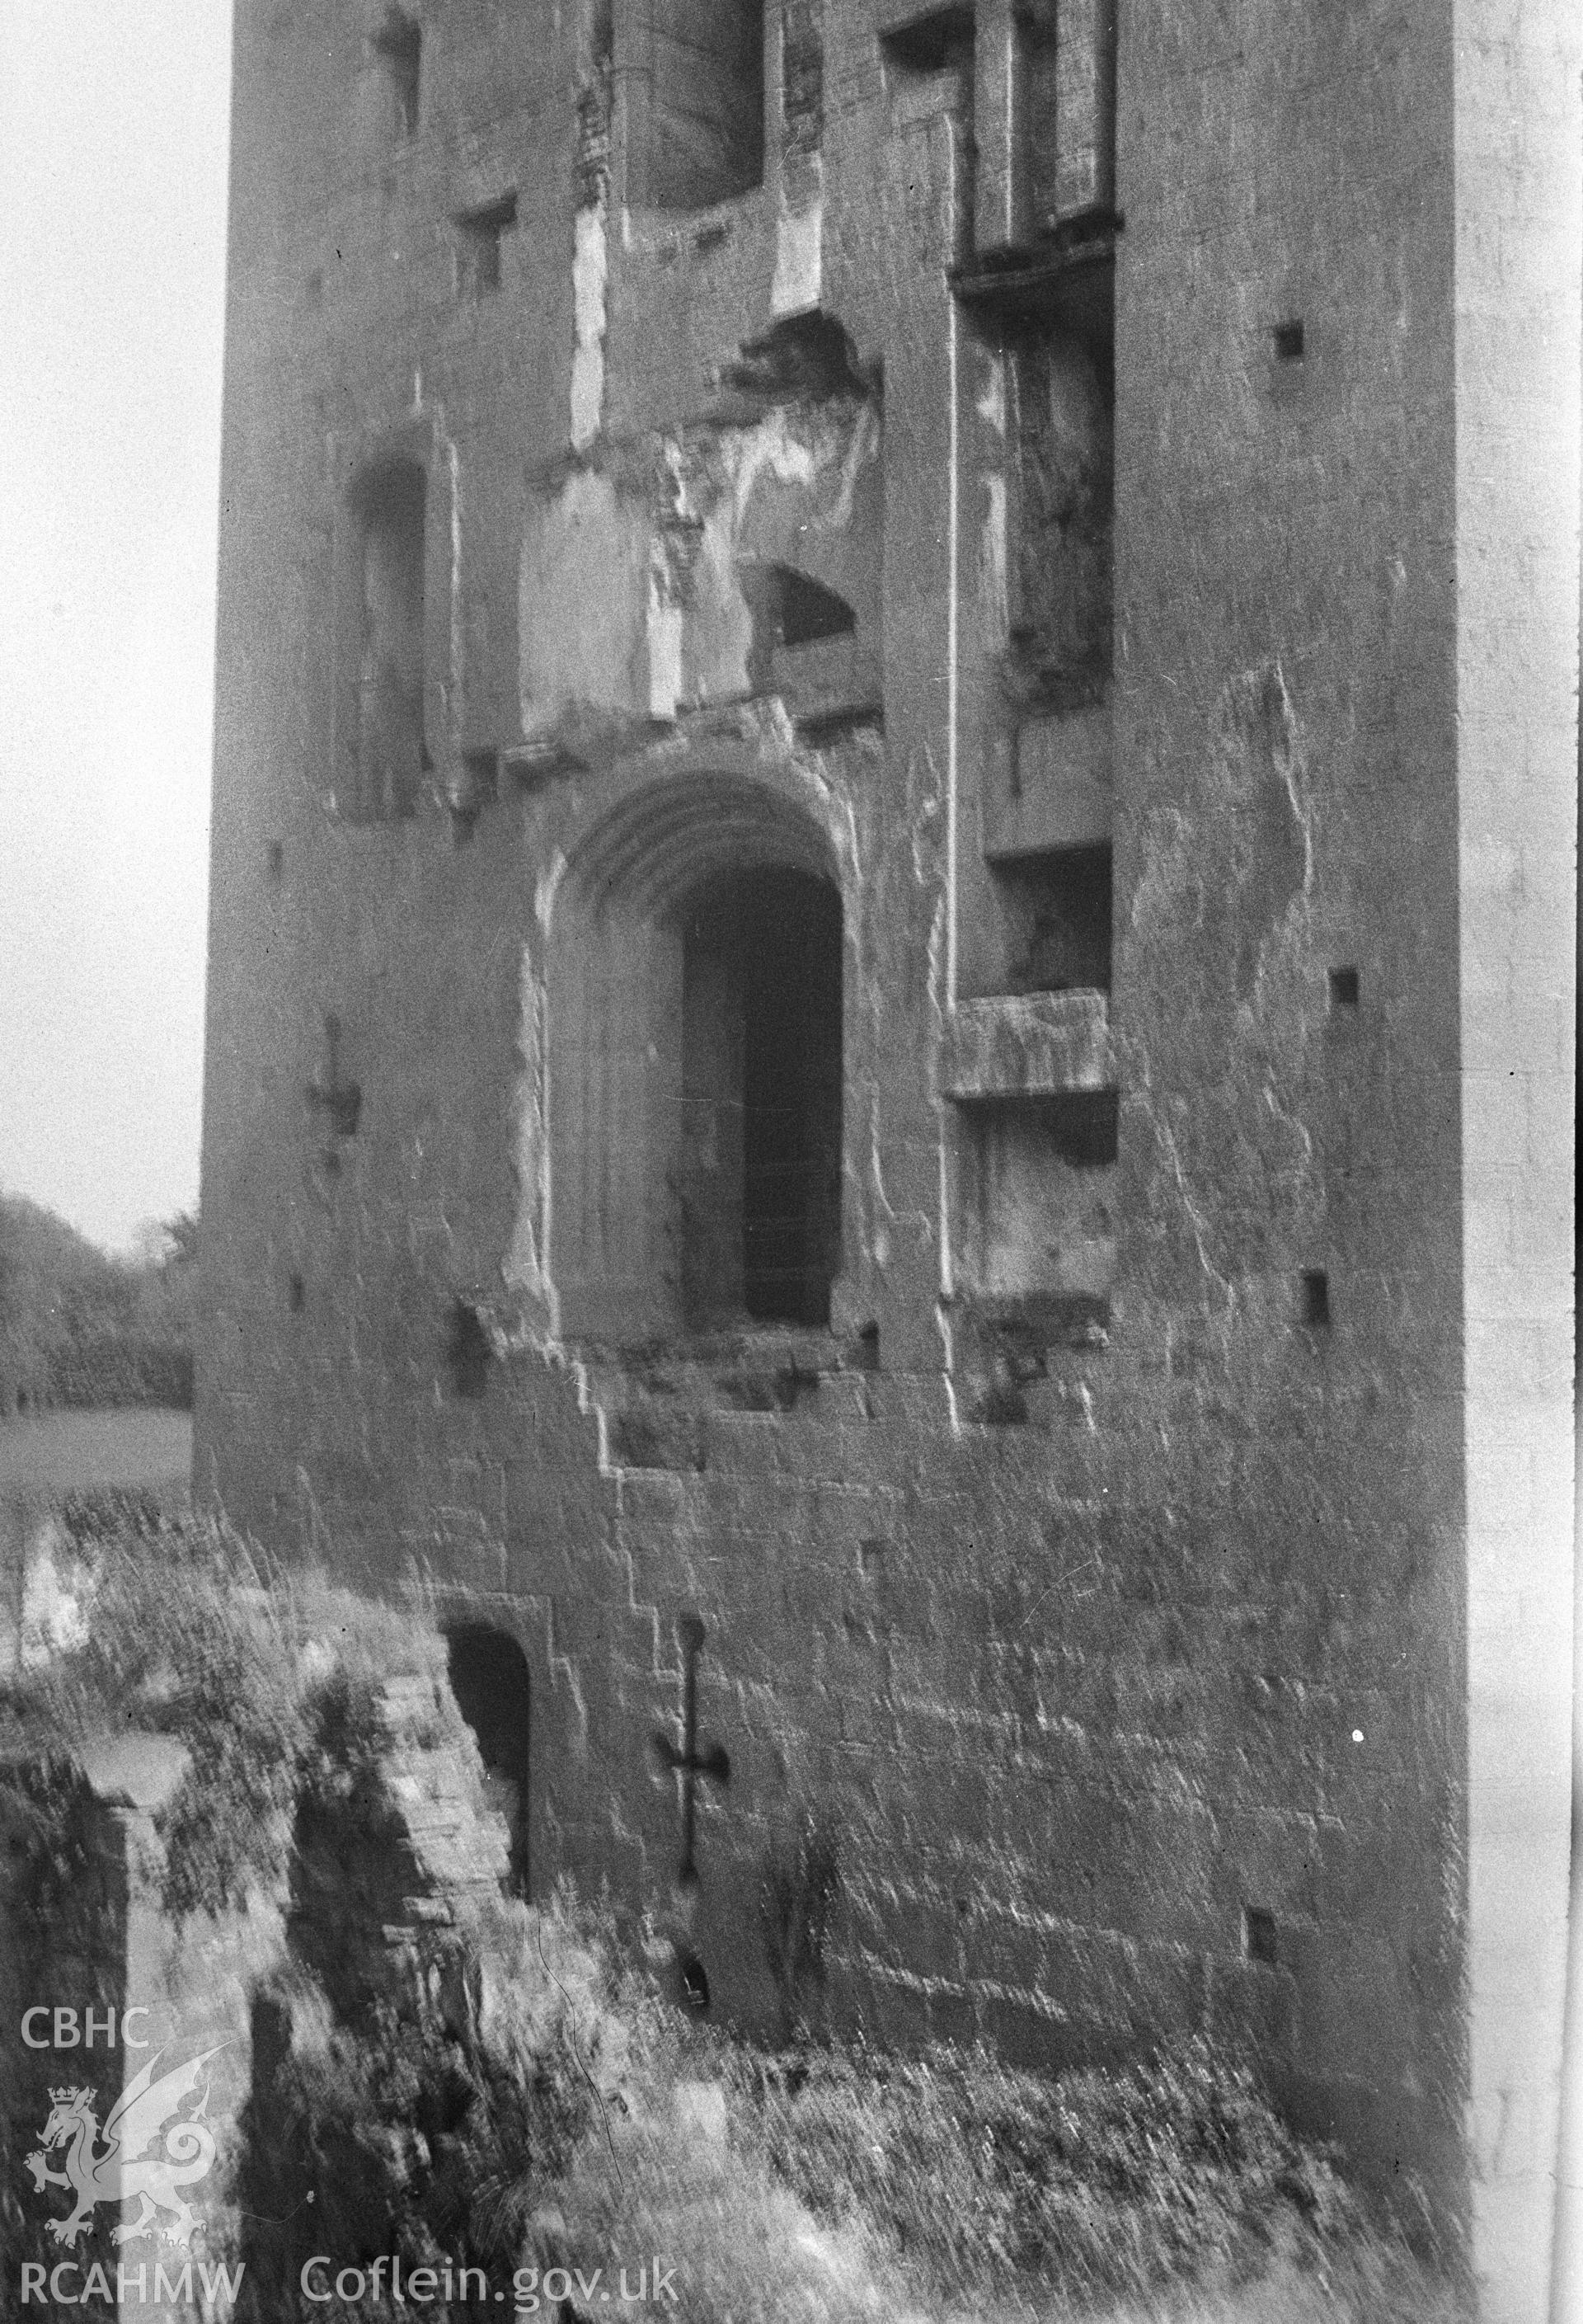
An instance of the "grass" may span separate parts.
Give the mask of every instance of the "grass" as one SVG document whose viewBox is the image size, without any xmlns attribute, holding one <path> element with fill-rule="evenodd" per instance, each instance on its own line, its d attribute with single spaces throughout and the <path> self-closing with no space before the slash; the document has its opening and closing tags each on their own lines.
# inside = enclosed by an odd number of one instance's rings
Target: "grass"
<svg viewBox="0 0 1583 2324">
<path fill-rule="evenodd" d="M 1280 2125 L 1244 2070 L 1195 2045 L 1116 2073 L 1081 2072 L 1049 2081 L 1014 2071 L 986 2053 L 940 2051 L 910 2061 L 822 2051 L 787 2061 L 655 2029 L 613 2158 L 587 2142 L 557 2202 L 560 2264 L 593 2266 L 602 2252 L 645 2248 L 682 2257 L 687 2317 L 706 2324 L 797 2316 L 911 2316 L 935 2324 L 982 2315 L 1044 2319 L 1224 2319 L 1324 2317 L 1351 2324 L 1429 2324 L 1457 2310 L 1387 2223 L 1371 2218 L 1326 2157 L 1299 2144 Z M 697 2098 L 677 2103 L 689 2089 L 722 2095 L 713 2120 Z"/>
<path fill-rule="evenodd" d="M 168 1505 L 186 1497 L 192 1460 L 192 1420 L 189 1413 L 159 1407 L 127 1406 L 106 1409 L 55 1409 L 15 1418 L 0 1416 L 0 1482 L 60 1491 L 121 1488 L 155 1489 Z"/>
<path fill-rule="evenodd" d="M 165 1848 L 164 1904 L 175 1921 L 241 1905 L 253 1885 L 271 1886 L 286 1851 L 299 1794 L 314 1771 L 351 1754 L 351 1723 L 372 1734 L 374 1692 L 393 1671 L 444 1670 L 444 1641 L 401 1613 L 334 1589 L 321 1575 L 277 1573 L 236 1534 L 203 1517 L 169 1517 L 145 1496 L 67 1495 L 60 1508 L 72 1546 L 91 1568 L 79 1643 L 5 1688 L 0 1702 L 14 1734 L 79 1754 L 98 1738 L 124 1729 L 170 1736 L 187 1749 L 189 1765 L 179 1789 L 157 1820 Z"/>
</svg>

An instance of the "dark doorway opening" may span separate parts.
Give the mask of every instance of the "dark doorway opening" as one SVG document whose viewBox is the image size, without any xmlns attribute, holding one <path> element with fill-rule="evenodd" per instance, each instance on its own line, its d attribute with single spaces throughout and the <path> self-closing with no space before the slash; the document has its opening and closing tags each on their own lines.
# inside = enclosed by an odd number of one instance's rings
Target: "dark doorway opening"
<svg viewBox="0 0 1583 2324">
<path fill-rule="evenodd" d="M 529 1833 L 530 1719 L 530 1673 L 521 1648 L 508 1635 L 484 1625 L 459 1627 L 447 1632 L 448 1671 L 453 1694 L 477 1741 L 492 1802 L 506 1818 L 511 1839 L 511 1876 L 515 1893 L 525 1898 L 529 1893 Z"/>
<path fill-rule="evenodd" d="M 703 1327 L 737 1318 L 826 1325 L 841 1245 L 842 1033 L 842 907 L 833 883 L 800 871 L 768 868 L 713 883 L 694 899 L 684 922 L 683 1129 L 679 1193 L 682 1295 L 688 1323 Z"/>
</svg>

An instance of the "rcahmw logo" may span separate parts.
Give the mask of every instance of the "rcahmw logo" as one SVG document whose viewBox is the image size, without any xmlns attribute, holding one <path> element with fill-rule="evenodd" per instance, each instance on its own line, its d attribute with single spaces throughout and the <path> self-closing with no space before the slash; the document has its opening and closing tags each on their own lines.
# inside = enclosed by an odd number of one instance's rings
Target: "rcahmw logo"
<svg viewBox="0 0 1583 2324">
<path fill-rule="evenodd" d="M 60 2188 L 72 2197 L 69 2209 L 45 2221 L 46 2234 L 70 2251 L 102 2206 L 139 2208 L 110 2231 L 115 2246 L 156 2236 L 164 2243 L 186 2248 L 204 2223 L 186 2192 L 207 2176 L 216 2156 L 216 2138 L 206 2118 L 210 2090 L 207 2069 L 224 2043 L 160 2072 L 164 2050 L 157 2051 L 116 2096 L 100 2129 L 95 2086 L 69 2083 L 49 2089 L 50 2111 L 39 2134 L 41 2146 L 24 2158 L 37 2195 Z M 188 2257 L 133 2265 L 118 2261 L 113 2276 L 102 2264 L 23 2263 L 21 2272 L 21 2304 L 54 2302 L 57 2306 L 192 2299 L 195 2263 Z M 102 2034 L 106 2049 L 115 2047 L 115 2014 L 39 2006 L 30 2009 L 21 2021 L 22 2041 L 32 2050 L 92 2050 Z M 244 2270 L 198 2263 L 196 2271 L 207 2305 L 235 2301 Z M 144 2050 L 149 2043 L 132 2029 L 150 2014 L 134 2007 L 121 2017 L 121 2040 L 127 2049 Z"/>
</svg>

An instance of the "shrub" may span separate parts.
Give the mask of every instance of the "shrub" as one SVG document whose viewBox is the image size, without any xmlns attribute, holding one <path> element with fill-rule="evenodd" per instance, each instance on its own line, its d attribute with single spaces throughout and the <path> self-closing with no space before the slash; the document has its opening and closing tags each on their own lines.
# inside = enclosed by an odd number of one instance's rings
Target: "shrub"
<svg viewBox="0 0 1583 2324">
<path fill-rule="evenodd" d="M 1357 2207 L 1325 2158 L 1299 2145 L 1259 2098 L 1247 2071 L 1195 2044 L 1143 2065 L 1067 2074 L 1052 2082 L 1007 2067 L 986 2053 L 943 2051 L 916 2061 L 874 2061 L 861 2054 L 813 2059 L 791 2086 L 766 2080 L 762 2102 L 765 2144 L 778 2168 L 821 2216 L 833 2219 L 856 2208 L 936 2282 L 985 2285 L 1031 2280 L 1071 2288 L 1133 2290 L 1209 2270 L 1247 2274 L 1294 2239 L 1336 2240 L 1360 2227 Z"/>
<path fill-rule="evenodd" d="M 621 2254 L 676 2262 L 679 2307 L 691 2324 L 778 2324 L 790 2317 L 939 2319 L 984 2315 L 1216 2324 L 1324 2316 L 1332 2324 L 1450 2324 L 1455 2301 L 1420 2271 L 1393 2231 L 1371 2222 L 1326 2157 L 1291 2137 L 1241 2070 L 1198 2045 L 1119 2071 L 1072 2073 L 1052 2082 L 1007 2068 L 980 2052 L 902 2061 L 852 2048 L 770 2058 L 628 2001 L 621 2005 L 634 2038 L 625 2112 L 599 2135 L 588 2135 L 530 2223 L 521 2264 L 589 2272 Z"/>
<path fill-rule="evenodd" d="M 131 1729 L 172 1736 L 190 1755 L 187 1775 L 156 1820 L 165 1846 L 163 1904 L 179 1922 L 200 1911 L 216 1914 L 241 1904 L 252 1885 L 272 1886 L 285 1863 L 298 1792 L 340 1761 L 350 1765 L 352 1723 L 372 1737 L 373 1696 L 392 1670 L 444 1670 L 444 1643 L 406 1615 L 337 1590 L 313 1574 L 288 1578 L 262 1570 L 253 1550 L 230 1529 L 200 1517 L 166 1518 L 140 1498 L 124 1509 L 82 1496 L 61 1512 L 75 1545 L 93 1564 L 82 1642 L 0 1690 L 9 1717 L 43 1749 L 78 1753 L 104 1734 Z"/>
<path fill-rule="evenodd" d="M 1391 2315 L 1389 2284 L 1408 2284 L 1402 2317 L 1428 2313 L 1428 2294 L 1394 2229 L 1373 2222 L 1327 2153 L 1299 2142 L 1274 2114 L 1245 2067 L 1197 2042 L 1119 2069 L 1072 2071 L 1052 2080 L 1016 2070 L 986 2053 L 941 2050 L 916 2060 L 879 2059 L 861 2052 L 805 2053 L 773 2067 L 739 2052 L 733 2075 L 742 2107 L 774 2169 L 823 2221 L 858 2221 L 933 2298 L 964 2299 L 992 2292 L 1035 2302 L 1150 2297 L 1170 2283 L 1232 2286 L 1284 2272 L 1353 2290 L 1369 2319 Z"/>
<path fill-rule="evenodd" d="M 263 1576 L 244 1545 L 220 1528 L 140 1518 L 115 1532 L 85 1520 L 75 1537 L 97 1567 L 83 1643 L 11 1692 L 32 1751 L 17 1755 L 5 1816 L 18 1858 L 53 1931 L 87 1860 L 82 1781 L 62 1747 L 129 1722 L 177 1737 L 190 1753 L 189 1771 L 164 1812 L 167 1903 L 177 1915 L 236 1904 L 253 1883 L 329 1891 L 331 1909 L 292 1915 L 292 1960 L 253 2005 L 253 2075 L 239 2194 L 253 2317 L 326 2315 L 296 2289 L 309 2252 L 483 2266 L 491 2287 L 475 2313 L 498 2316 L 518 2271 L 676 2265 L 678 2310 L 694 2324 L 787 2324 L 793 2317 L 1001 2315 L 1198 2318 L 1204 2324 L 1321 2314 L 1346 2324 L 1422 2324 L 1455 2310 L 1345 2186 L 1330 2158 L 1291 2136 L 1243 2068 L 1199 2043 L 1125 2068 L 1040 2080 L 977 2051 L 890 2059 L 856 2046 L 770 2056 L 681 2022 L 639 1976 L 618 1977 L 613 1926 L 562 1895 L 547 1912 L 510 1900 L 458 1908 L 403 1985 L 383 1941 L 405 1882 L 404 1831 L 392 1803 L 388 1677 L 420 1668 L 405 1742 L 443 1745 L 463 1734 L 437 1631 L 310 1581 Z M 837 1894 L 834 1844 L 809 1820 L 765 1866 L 761 1923 L 789 2021 L 801 2019 Z"/>
<path fill-rule="evenodd" d="M 563 1897 L 546 1913 L 504 1899 L 471 1926 L 450 1962 L 399 2006 L 389 1995 L 371 1997 L 349 2023 L 299 1962 L 284 1973 L 265 2002 L 266 2038 L 254 2041 L 254 2089 L 246 2125 L 241 2200 L 247 2219 L 248 2295 L 259 2318 L 323 2313 L 299 2297 L 299 2268 L 309 2253 L 330 2250 L 352 2263 L 398 2253 L 406 2270 L 444 2262 L 484 2270 L 491 2290 L 481 2302 L 453 2301 L 439 2314 L 497 2316 L 544 2190 L 558 2181 L 602 2123 L 626 2058 L 626 2031 L 610 2006 L 609 1971 L 598 1924 Z M 372 2318 L 388 2311 L 366 2305 L 358 2313 Z"/>
</svg>

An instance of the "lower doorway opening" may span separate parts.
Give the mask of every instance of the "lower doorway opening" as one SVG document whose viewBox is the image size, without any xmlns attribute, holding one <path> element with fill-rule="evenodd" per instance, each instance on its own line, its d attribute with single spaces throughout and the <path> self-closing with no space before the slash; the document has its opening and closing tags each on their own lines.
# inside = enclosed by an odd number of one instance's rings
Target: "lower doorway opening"
<svg viewBox="0 0 1583 2324">
<path fill-rule="evenodd" d="M 511 1882 L 515 1893 L 525 1899 L 529 1894 L 529 1834 L 530 1720 L 530 1673 L 520 1646 L 505 1633 L 486 1625 L 467 1625 L 446 1631 L 449 1681 L 459 1709 L 474 1732 L 483 1762 L 486 1791 L 492 1803 L 505 1818 L 511 1837 Z"/>
</svg>

